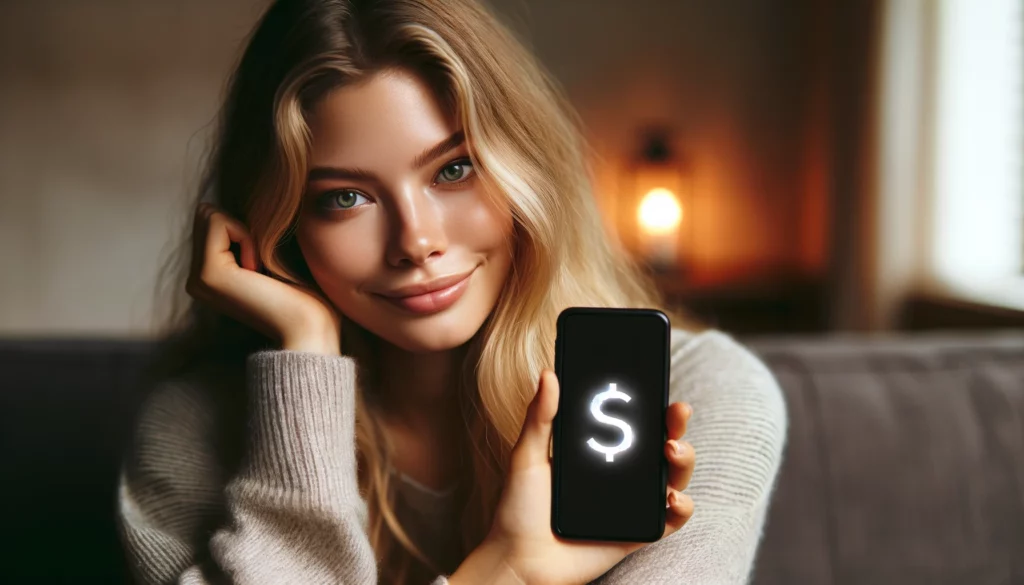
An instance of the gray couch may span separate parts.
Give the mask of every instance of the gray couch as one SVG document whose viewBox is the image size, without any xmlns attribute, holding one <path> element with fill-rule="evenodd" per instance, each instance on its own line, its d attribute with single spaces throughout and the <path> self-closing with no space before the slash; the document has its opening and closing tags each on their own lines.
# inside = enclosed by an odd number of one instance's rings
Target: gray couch
<svg viewBox="0 0 1024 585">
<path fill-rule="evenodd" d="M 755 568 L 755 584 L 1024 584 L 1024 331 L 1013 333 L 871 339 L 861 337 L 752 339 L 746 341 L 774 370 L 785 392 L 791 417 L 788 447 Z M 139 397 L 134 385 L 153 348 L 149 343 L 87 340 L 69 341 L 7 341 L 0 341 L 0 445 L 4 446 L 1 498 L 3 576 L 11 582 L 126 582 L 126 575 L 114 525 L 114 486 L 119 459 Z"/>
<path fill-rule="evenodd" d="M 909 337 L 884 339 L 758 340 L 750 344 L 769 364 L 784 389 L 791 421 L 788 446 L 753 580 L 759 584 L 954 584 L 988 585 L 1024 583 L 1024 333 L 998 335 Z"/>
</svg>

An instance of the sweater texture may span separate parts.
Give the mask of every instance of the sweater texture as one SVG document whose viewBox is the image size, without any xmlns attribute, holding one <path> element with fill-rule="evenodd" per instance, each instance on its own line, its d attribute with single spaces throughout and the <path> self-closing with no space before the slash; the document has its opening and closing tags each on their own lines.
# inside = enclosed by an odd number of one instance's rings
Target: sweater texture
<svg viewBox="0 0 1024 585">
<path fill-rule="evenodd" d="M 246 358 L 244 378 L 211 368 L 165 380 L 153 388 L 136 423 L 136 435 L 121 472 L 118 495 L 121 534 L 133 572 L 140 583 L 334 584 L 361 585 L 378 583 L 378 563 L 366 534 L 367 507 L 358 490 L 355 438 L 356 365 L 352 357 L 282 350 L 257 351 Z M 669 402 L 686 401 L 694 407 L 685 438 L 696 449 L 696 466 L 686 493 L 694 499 L 695 514 L 679 531 L 628 556 L 592 583 L 607 585 L 644 584 L 741 584 L 749 581 L 785 447 L 788 421 L 783 395 L 771 373 L 755 356 L 722 332 L 691 333 L 672 330 Z M 451 492 L 431 490 L 400 474 L 400 521 L 437 556 L 450 555 L 453 543 Z M 431 585 L 446 585 L 448 576 L 439 574 Z"/>
</svg>

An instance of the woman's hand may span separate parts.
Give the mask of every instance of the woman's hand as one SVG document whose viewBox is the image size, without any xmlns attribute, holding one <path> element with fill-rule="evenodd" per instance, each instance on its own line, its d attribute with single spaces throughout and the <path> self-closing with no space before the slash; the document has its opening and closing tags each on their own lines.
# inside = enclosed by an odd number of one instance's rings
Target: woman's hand
<svg viewBox="0 0 1024 585">
<path fill-rule="evenodd" d="M 603 574 L 629 554 L 647 544 L 565 540 L 554 535 L 551 528 L 551 469 L 549 454 L 552 421 L 557 410 L 559 387 L 555 374 L 549 370 L 543 370 L 539 389 L 530 405 L 519 440 L 513 449 L 510 469 L 490 534 L 451 577 L 452 583 L 473 582 L 481 577 L 490 582 L 548 585 L 576 584 L 588 582 Z M 672 403 L 667 410 L 667 426 L 669 438 L 664 447 L 670 466 L 667 499 L 668 506 L 664 538 L 681 528 L 694 512 L 693 500 L 682 492 L 690 482 L 695 462 L 695 452 L 690 444 L 681 440 L 692 411 L 685 403 Z"/>
<path fill-rule="evenodd" d="M 280 341 L 283 349 L 340 354 L 340 316 L 329 302 L 316 294 L 260 273 L 254 243 L 245 225 L 210 204 L 201 203 L 196 212 L 193 231 L 193 255 L 186 290 L 193 297 L 270 337 Z M 239 244 L 241 267 L 230 247 L 232 243 Z"/>
</svg>

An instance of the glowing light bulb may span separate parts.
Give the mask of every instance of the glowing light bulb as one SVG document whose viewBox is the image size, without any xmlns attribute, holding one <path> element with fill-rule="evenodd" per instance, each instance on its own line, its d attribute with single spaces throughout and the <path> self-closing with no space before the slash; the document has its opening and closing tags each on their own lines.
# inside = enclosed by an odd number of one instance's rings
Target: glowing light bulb
<svg viewBox="0 0 1024 585">
<path fill-rule="evenodd" d="M 641 201 L 638 211 L 638 217 L 641 227 L 647 232 L 653 234 L 661 234 L 675 232 L 681 223 L 683 211 L 676 197 L 670 190 L 663 188 L 655 188 L 648 192 Z"/>
</svg>

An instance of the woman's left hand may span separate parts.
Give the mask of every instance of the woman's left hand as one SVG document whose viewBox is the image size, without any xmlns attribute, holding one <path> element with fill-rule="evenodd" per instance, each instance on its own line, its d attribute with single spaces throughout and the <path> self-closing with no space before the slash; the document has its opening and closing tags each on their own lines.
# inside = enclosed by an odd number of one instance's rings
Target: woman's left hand
<svg viewBox="0 0 1024 585">
<path fill-rule="evenodd" d="M 530 405 L 519 440 L 513 450 L 510 468 L 491 531 L 483 544 L 466 559 L 466 574 L 475 567 L 501 567 L 506 575 L 530 585 L 556 585 L 586 583 L 600 576 L 628 555 L 648 543 L 565 540 L 555 535 L 551 528 L 551 468 L 549 450 L 552 423 L 558 404 L 559 384 L 553 371 L 546 369 L 542 372 L 538 391 Z M 681 492 L 688 486 L 695 464 L 695 453 L 692 445 L 682 439 L 693 409 L 684 403 L 676 402 L 669 406 L 667 412 L 668 439 L 663 448 L 670 465 L 667 495 L 667 516 L 663 539 L 681 528 L 694 513 L 693 499 Z M 491 555 L 486 559 L 472 559 L 473 555 Z M 460 576 L 457 570 L 452 580 L 458 583 Z"/>
</svg>

